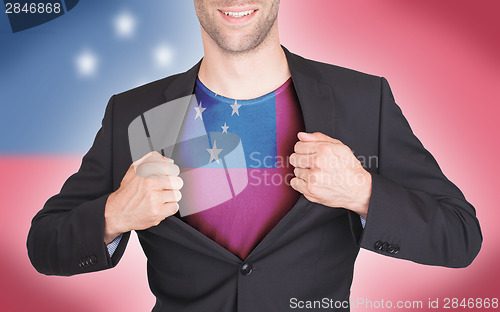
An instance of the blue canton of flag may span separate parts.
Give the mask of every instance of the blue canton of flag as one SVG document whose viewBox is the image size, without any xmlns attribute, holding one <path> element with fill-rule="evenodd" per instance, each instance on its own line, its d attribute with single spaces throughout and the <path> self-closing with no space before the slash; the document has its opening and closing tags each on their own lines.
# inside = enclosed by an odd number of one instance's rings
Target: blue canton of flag
<svg viewBox="0 0 500 312">
<path fill-rule="evenodd" d="M 240 138 L 245 158 L 246 168 L 276 168 L 277 146 L 276 113 L 274 92 L 252 100 L 233 100 L 214 93 L 197 80 L 196 91 L 197 106 L 192 109 L 194 113 L 194 121 L 202 121 L 206 132 L 209 134 L 210 150 L 216 144 L 217 149 L 221 149 L 219 157 L 229 154 L 226 149 L 231 149 L 234 144 L 231 134 L 235 134 Z M 242 161 L 228 166 L 241 168 Z M 271 162 L 264 162 L 259 160 L 266 158 L 274 160 Z M 210 156 L 208 160 L 214 160 Z"/>
</svg>

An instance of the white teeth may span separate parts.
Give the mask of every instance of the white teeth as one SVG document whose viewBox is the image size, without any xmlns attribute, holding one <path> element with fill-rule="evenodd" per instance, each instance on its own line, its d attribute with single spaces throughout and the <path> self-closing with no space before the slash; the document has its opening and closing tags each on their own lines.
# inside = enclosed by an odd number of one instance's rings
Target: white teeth
<svg viewBox="0 0 500 312">
<path fill-rule="evenodd" d="M 249 11 L 237 12 L 223 12 L 225 15 L 230 16 L 236 18 L 240 18 L 244 16 L 246 16 L 251 14 L 256 11 L 254 10 L 247 10 Z"/>
</svg>

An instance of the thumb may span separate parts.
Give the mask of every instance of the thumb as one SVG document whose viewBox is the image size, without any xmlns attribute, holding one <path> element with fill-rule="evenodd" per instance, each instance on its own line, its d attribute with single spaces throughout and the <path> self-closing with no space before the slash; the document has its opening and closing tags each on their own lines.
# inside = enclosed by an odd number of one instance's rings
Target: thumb
<svg viewBox="0 0 500 312">
<path fill-rule="evenodd" d="M 298 137 L 300 141 L 309 142 L 326 142 L 337 143 L 341 143 L 341 141 L 333 138 L 324 134 L 320 132 L 309 133 L 303 132 L 298 132 Z"/>
<path fill-rule="evenodd" d="M 138 166 L 142 163 L 148 160 L 150 160 L 150 158 L 154 158 L 158 157 L 157 154 L 161 157 L 161 155 L 156 151 L 151 151 L 149 152 L 141 157 L 142 158 L 138 159 L 135 161 L 133 163 L 134 166 Z"/>
</svg>

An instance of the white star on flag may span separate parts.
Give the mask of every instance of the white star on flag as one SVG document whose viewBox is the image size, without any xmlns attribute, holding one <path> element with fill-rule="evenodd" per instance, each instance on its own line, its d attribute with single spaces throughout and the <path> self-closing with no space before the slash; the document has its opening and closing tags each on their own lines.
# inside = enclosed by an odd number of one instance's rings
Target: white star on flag
<svg viewBox="0 0 500 312">
<path fill-rule="evenodd" d="M 134 33 L 135 33 L 136 23 L 137 23 L 135 17 L 128 12 L 124 11 L 119 14 L 119 15 L 115 17 L 113 22 L 114 24 L 116 34 L 120 37 L 125 38 L 133 37 Z"/>
<path fill-rule="evenodd" d="M 239 104 L 237 104 L 237 100 L 235 100 L 235 104 L 229 106 L 233 107 L 232 108 L 232 112 L 231 116 L 235 114 L 236 113 L 239 117 L 239 111 L 238 111 L 241 105 Z"/>
<path fill-rule="evenodd" d="M 219 163 L 219 156 L 218 158 L 219 153 L 224 149 L 217 149 L 216 142 L 214 139 L 214 143 L 212 149 L 208 149 L 206 150 L 210 153 L 210 157 L 209 164 L 214 160 L 218 163 Z"/>
<path fill-rule="evenodd" d="M 222 133 L 228 133 L 227 130 L 227 129 L 230 127 L 226 125 L 226 122 L 223 127 L 222 125 L 221 128 L 223 129 Z"/>
<path fill-rule="evenodd" d="M 174 52 L 170 46 L 166 44 L 162 43 L 157 46 L 156 46 L 152 52 L 152 55 L 154 59 L 156 66 L 161 69 L 168 68 L 172 63 L 174 59 Z"/>
<path fill-rule="evenodd" d="M 196 112 L 195 121 L 198 117 L 202 120 L 203 120 L 202 115 L 203 111 L 207 109 L 202 107 L 202 102 L 200 102 L 198 107 L 196 107 L 194 108 Z"/>
<path fill-rule="evenodd" d="M 93 76 L 97 71 L 98 64 L 99 62 L 97 57 L 93 52 L 89 50 L 86 50 L 82 52 L 76 57 L 75 62 L 78 72 L 81 76 Z"/>
</svg>

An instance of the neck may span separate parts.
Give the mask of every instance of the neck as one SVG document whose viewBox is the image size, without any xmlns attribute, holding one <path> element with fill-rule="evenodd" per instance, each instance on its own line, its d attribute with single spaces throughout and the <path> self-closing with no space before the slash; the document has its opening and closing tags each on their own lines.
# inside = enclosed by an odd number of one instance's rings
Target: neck
<svg viewBox="0 0 500 312">
<path fill-rule="evenodd" d="M 286 56 L 280 44 L 277 31 L 271 32 L 267 38 L 256 48 L 251 51 L 240 53 L 231 53 L 224 50 L 217 45 L 202 29 L 202 35 L 205 55 L 202 61 L 198 75 L 199 78 L 207 88 L 218 94 L 229 98 L 238 99 L 253 99 L 273 91 L 283 84 L 291 75 L 288 66 Z"/>
</svg>

